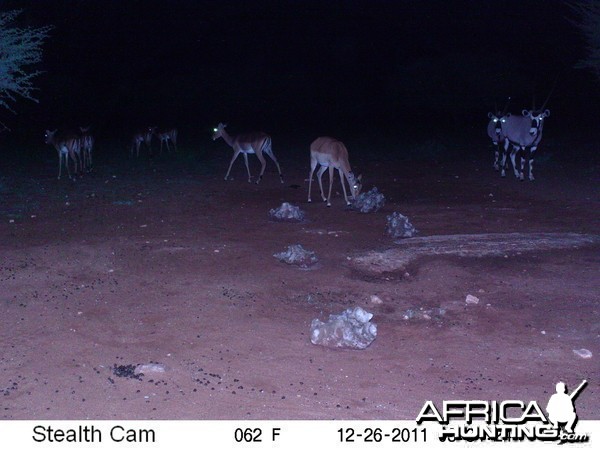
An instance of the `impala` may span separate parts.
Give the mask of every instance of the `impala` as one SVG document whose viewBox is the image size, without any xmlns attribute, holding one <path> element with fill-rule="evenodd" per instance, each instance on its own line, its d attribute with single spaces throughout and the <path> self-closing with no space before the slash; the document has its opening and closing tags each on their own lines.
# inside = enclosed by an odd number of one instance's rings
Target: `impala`
<svg viewBox="0 0 600 450">
<path fill-rule="evenodd" d="M 74 134 L 68 134 L 63 137 L 57 136 L 57 130 L 51 131 L 46 129 L 45 136 L 45 143 L 54 146 L 58 152 L 59 162 L 58 180 L 61 178 L 63 160 L 67 170 L 69 178 L 70 180 L 72 178 L 68 163 L 68 158 L 71 158 L 75 167 L 75 174 L 78 174 L 78 163 L 80 148 L 80 138 Z"/>
<path fill-rule="evenodd" d="M 94 137 L 89 133 L 90 127 L 80 127 L 80 142 L 81 150 L 83 154 L 83 164 L 86 169 L 90 172 L 92 165 L 92 152 L 95 141 Z"/>
<path fill-rule="evenodd" d="M 256 132 L 234 136 L 230 136 L 225 130 L 226 124 L 219 123 L 217 127 L 213 129 L 212 141 L 222 137 L 228 145 L 232 147 L 234 151 L 229 167 L 224 179 L 227 180 L 234 162 L 241 152 L 244 156 L 245 162 L 248 174 L 248 182 L 251 182 L 251 176 L 248 161 L 248 154 L 256 154 L 261 164 L 261 171 L 256 183 L 257 184 L 261 181 L 266 167 L 266 161 L 264 155 L 265 153 L 273 160 L 277 167 L 282 184 L 283 178 L 279 164 L 272 150 L 271 137 L 263 132 Z"/>
<path fill-rule="evenodd" d="M 313 174 L 317 165 L 320 165 L 317 175 L 322 199 L 327 202 L 327 207 L 332 206 L 330 201 L 334 174 L 334 168 L 338 170 L 346 203 L 350 205 L 347 195 L 344 179 L 346 179 L 350 187 L 352 198 L 356 199 L 362 187 L 362 175 L 356 177 L 351 170 L 347 149 L 343 143 L 331 137 L 319 137 L 310 145 L 311 167 L 309 178 L 309 183 L 308 202 L 311 202 L 311 191 Z M 327 198 L 325 198 L 322 183 L 322 175 L 328 167 L 329 169 L 329 193 Z"/>
<path fill-rule="evenodd" d="M 160 153 L 162 154 L 163 143 L 166 143 L 167 151 L 170 152 L 170 148 L 169 141 L 173 144 L 174 149 L 177 151 L 177 139 L 178 133 L 177 129 L 173 128 L 174 129 L 169 129 L 165 131 L 156 133 L 158 138 L 160 142 Z"/>
<path fill-rule="evenodd" d="M 151 151 L 151 145 L 152 137 L 156 132 L 156 127 L 149 127 L 145 129 L 135 133 L 133 136 L 131 150 L 131 157 L 135 152 L 136 157 L 139 157 L 139 150 L 142 143 L 144 143 L 148 150 Z"/>
</svg>

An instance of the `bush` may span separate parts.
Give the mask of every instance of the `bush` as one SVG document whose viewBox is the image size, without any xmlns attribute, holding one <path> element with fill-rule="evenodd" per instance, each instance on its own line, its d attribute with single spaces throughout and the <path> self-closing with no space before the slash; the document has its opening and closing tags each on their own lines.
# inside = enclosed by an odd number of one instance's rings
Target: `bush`
<svg viewBox="0 0 600 450">
<path fill-rule="evenodd" d="M 0 13 L 0 106 L 14 112 L 8 102 L 15 102 L 18 96 L 37 102 L 33 95 L 34 87 L 31 80 L 41 73 L 37 70 L 31 71 L 29 67 L 41 61 L 42 57 L 42 45 L 52 27 L 48 26 L 37 28 L 21 28 L 15 25 L 14 21 L 22 11 L 16 10 Z"/>
</svg>

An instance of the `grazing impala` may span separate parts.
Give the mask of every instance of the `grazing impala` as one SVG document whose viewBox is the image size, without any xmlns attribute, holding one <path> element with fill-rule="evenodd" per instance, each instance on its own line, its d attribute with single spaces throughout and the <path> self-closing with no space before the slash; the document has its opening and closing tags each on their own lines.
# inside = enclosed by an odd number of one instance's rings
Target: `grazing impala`
<svg viewBox="0 0 600 450">
<path fill-rule="evenodd" d="M 156 132 L 156 127 L 149 127 L 145 129 L 135 133 L 132 140 L 131 152 L 131 156 L 133 156 L 135 152 L 136 157 L 139 157 L 139 150 L 142 143 L 144 143 L 148 150 L 151 151 L 151 145 L 152 137 Z"/>
<path fill-rule="evenodd" d="M 86 170 L 90 171 L 92 167 L 92 152 L 95 141 L 94 137 L 89 133 L 90 127 L 80 127 L 80 133 L 81 131 L 80 140 L 81 151 L 83 154 L 83 164 Z"/>
<path fill-rule="evenodd" d="M 170 152 L 169 141 L 173 144 L 175 151 L 177 151 L 177 139 L 178 133 L 177 129 L 173 128 L 162 132 L 156 132 L 157 136 L 160 141 L 160 153 L 162 154 L 163 143 L 166 143 L 167 151 Z"/>
<path fill-rule="evenodd" d="M 71 158 L 75 167 L 75 174 L 78 174 L 78 160 L 80 149 L 80 138 L 74 134 L 69 134 L 62 137 L 56 135 L 57 130 L 51 131 L 46 129 L 45 136 L 45 143 L 54 146 L 58 152 L 59 162 L 59 168 L 58 179 L 61 179 L 61 173 L 63 160 L 67 170 L 69 178 L 70 180 L 72 178 L 68 163 L 68 158 Z"/>
<path fill-rule="evenodd" d="M 219 123 L 217 127 L 213 129 L 212 141 L 222 137 L 228 145 L 232 147 L 234 151 L 229 167 L 224 179 L 227 180 L 234 162 L 241 152 L 243 153 L 248 174 L 248 182 L 251 182 L 251 176 L 248 161 L 248 154 L 256 154 L 261 164 L 261 171 L 256 183 L 257 184 L 261 181 L 266 167 L 266 161 L 264 155 L 265 153 L 273 160 L 277 167 L 282 184 L 283 178 L 279 164 L 272 150 L 271 137 L 265 133 L 261 132 L 256 132 L 234 136 L 230 136 L 225 130 L 226 124 Z"/>
<path fill-rule="evenodd" d="M 347 195 L 344 179 L 345 178 L 350 186 L 352 198 L 356 199 L 362 187 L 361 181 L 362 175 L 355 177 L 351 170 L 347 149 L 343 143 L 331 137 L 319 137 L 310 145 L 311 163 L 311 167 L 309 179 L 309 183 L 308 202 L 311 202 L 311 191 L 313 174 L 317 165 L 320 165 L 317 175 L 322 199 L 327 202 L 327 207 L 331 206 L 330 200 L 334 174 L 334 169 L 337 169 L 339 173 L 346 203 L 350 205 Z M 322 175 L 328 167 L 329 169 L 329 193 L 327 198 L 325 198 L 322 184 Z"/>
</svg>

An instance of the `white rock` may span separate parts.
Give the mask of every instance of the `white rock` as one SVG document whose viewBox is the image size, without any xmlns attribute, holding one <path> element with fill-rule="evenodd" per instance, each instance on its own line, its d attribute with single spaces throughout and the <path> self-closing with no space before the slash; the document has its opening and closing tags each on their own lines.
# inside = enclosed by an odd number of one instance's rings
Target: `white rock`
<svg viewBox="0 0 600 450">
<path fill-rule="evenodd" d="M 269 210 L 269 215 L 273 220 L 286 221 L 302 221 L 305 217 L 305 213 L 298 207 L 286 202 L 283 202 L 280 207 L 273 209 Z"/>
<path fill-rule="evenodd" d="M 583 348 L 581 349 L 574 349 L 573 352 L 578 356 L 584 359 L 588 359 L 592 358 L 593 355 L 591 351 L 587 349 Z"/>
<path fill-rule="evenodd" d="M 371 295 L 370 298 L 371 303 L 379 305 L 383 304 L 383 301 L 379 296 L 375 295 Z"/>
<path fill-rule="evenodd" d="M 163 373 L 167 370 L 165 365 L 164 364 L 154 363 L 150 363 L 148 364 L 141 364 L 137 365 L 134 372 L 137 374 L 142 373 L 146 374 L 149 373 Z"/>
<path fill-rule="evenodd" d="M 466 300 L 465 300 L 467 304 L 478 304 L 480 299 L 470 294 L 469 293 L 466 297 Z"/>
<path fill-rule="evenodd" d="M 341 315 L 330 315 L 328 322 L 324 323 L 318 319 L 314 319 L 311 324 L 311 342 L 316 345 L 320 345 L 332 348 L 345 348 L 364 349 L 370 345 L 377 335 L 377 326 L 369 321 L 374 315 L 366 311 L 359 307 L 346 309 Z"/>
</svg>

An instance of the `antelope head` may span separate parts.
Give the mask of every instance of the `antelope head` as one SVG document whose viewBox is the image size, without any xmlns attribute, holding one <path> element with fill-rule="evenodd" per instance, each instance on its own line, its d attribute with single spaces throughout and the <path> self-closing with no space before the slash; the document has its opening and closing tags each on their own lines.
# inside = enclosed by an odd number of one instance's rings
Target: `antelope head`
<svg viewBox="0 0 600 450">
<path fill-rule="evenodd" d="M 356 199 L 360 193 L 362 189 L 362 175 L 357 176 L 356 178 L 352 171 L 348 173 L 348 178 L 351 190 L 351 192 L 353 199 Z"/>
<path fill-rule="evenodd" d="M 213 134 L 212 138 L 214 142 L 218 138 L 222 137 L 223 132 L 227 125 L 228 124 L 219 123 L 217 127 L 215 128 L 213 128 Z"/>
<path fill-rule="evenodd" d="M 550 116 L 550 110 L 547 109 L 543 111 L 528 110 L 524 109 L 522 112 L 523 116 L 531 119 L 531 127 L 529 131 L 531 135 L 536 135 L 543 127 L 543 120 Z"/>
<path fill-rule="evenodd" d="M 55 131 L 46 130 L 44 136 L 46 145 L 47 144 L 52 144 L 54 140 L 54 138 L 57 132 L 57 129 L 53 130 Z"/>
<path fill-rule="evenodd" d="M 488 113 L 488 117 L 494 122 L 495 126 L 495 131 L 497 135 L 500 135 L 502 130 L 501 131 L 502 124 L 504 124 L 505 123 L 507 118 L 510 117 L 510 113 L 508 113 L 497 111 L 496 114 L 495 114 L 491 112 Z"/>
</svg>

